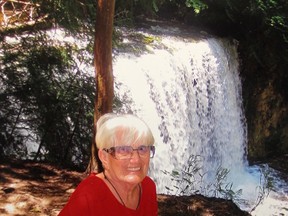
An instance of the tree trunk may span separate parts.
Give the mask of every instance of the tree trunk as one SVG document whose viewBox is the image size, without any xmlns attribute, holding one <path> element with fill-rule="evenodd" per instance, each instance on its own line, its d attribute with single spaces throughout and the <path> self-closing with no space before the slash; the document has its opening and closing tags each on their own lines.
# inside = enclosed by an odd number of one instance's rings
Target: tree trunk
<svg viewBox="0 0 288 216">
<path fill-rule="evenodd" d="M 97 8 L 96 25 L 95 37 L 94 52 L 94 63 L 96 76 L 96 91 L 97 91 L 95 103 L 95 107 L 94 124 L 97 120 L 102 114 L 112 111 L 112 107 L 114 94 L 114 83 L 112 67 L 112 43 L 113 23 L 115 0 L 98 0 Z"/>
<path fill-rule="evenodd" d="M 91 153 L 90 163 L 88 167 L 89 170 L 92 171 L 97 167 L 99 173 L 103 169 L 100 163 L 96 164 L 99 162 L 97 150 L 95 143 L 96 123 L 100 116 L 104 114 L 112 111 L 113 100 L 114 96 L 114 82 L 112 66 L 112 43 L 113 23 L 115 3 L 115 0 L 98 0 L 97 5 L 96 23 L 95 32 L 94 57 L 95 74 L 96 82 L 96 93 L 94 115 L 94 126 Z"/>
</svg>

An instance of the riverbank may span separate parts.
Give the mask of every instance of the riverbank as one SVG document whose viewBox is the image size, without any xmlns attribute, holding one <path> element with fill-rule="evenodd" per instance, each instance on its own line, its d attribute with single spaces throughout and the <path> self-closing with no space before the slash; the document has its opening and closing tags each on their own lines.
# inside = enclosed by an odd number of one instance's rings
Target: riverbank
<svg viewBox="0 0 288 216">
<path fill-rule="evenodd" d="M 81 172 L 65 169 L 60 169 L 55 166 L 43 163 L 26 162 L 13 160 L 9 162 L 0 162 L 0 214 L 4 216 L 19 215 L 41 216 L 43 215 L 56 216 L 65 204 L 71 194 L 79 183 L 86 175 Z M 164 195 L 158 195 L 159 211 L 159 216 L 170 216 L 206 215 L 221 216 L 245 216 L 250 214 L 239 209 L 233 202 L 222 199 L 212 198 L 208 198 L 201 195 L 185 196 L 180 197 Z"/>
</svg>

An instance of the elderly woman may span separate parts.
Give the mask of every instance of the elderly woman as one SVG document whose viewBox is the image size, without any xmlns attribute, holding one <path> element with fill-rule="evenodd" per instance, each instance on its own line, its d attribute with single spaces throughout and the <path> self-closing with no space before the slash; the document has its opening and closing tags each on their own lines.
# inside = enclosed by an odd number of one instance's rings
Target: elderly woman
<svg viewBox="0 0 288 216">
<path fill-rule="evenodd" d="M 86 179 L 82 181 L 71 196 L 68 202 L 59 215 L 62 216 L 68 215 L 87 216 L 104 216 L 121 215 L 125 216 L 134 215 L 156 216 L 158 212 L 155 183 L 147 175 L 150 160 L 154 155 L 155 151 L 154 142 L 154 138 L 151 131 L 145 123 L 136 116 L 128 114 L 121 115 L 111 114 L 105 114 L 98 120 L 97 124 L 96 143 L 98 151 L 98 155 L 104 172 L 96 173 L 92 172 Z"/>
</svg>

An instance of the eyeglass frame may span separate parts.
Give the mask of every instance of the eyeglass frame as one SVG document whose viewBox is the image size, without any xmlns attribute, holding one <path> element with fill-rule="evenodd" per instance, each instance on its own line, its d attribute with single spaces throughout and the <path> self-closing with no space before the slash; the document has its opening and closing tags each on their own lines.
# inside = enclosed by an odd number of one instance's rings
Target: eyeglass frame
<svg viewBox="0 0 288 216">
<path fill-rule="evenodd" d="M 108 153 L 113 157 L 118 160 L 124 160 L 131 159 L 134 151 L 138 151 L 137 152 L 140 158 L 146 158 L 147 156 L 145 156 L 146 152 L 145 154 L 140 154 L 139 152 L 140 148 L 147 147 L 150 149 L 147 151 L 147 155 L 148 155 L 149 152 L 150 157 L 148 158 L 153 158 L 155 154 L 155 146 L 151 145 L 141 145 L 137 148 L 133 148 L 132 146 L 116 146 L 106 149 L 108 148 L 103 148 L 104 151 Z M 130 153 L 130 156 L 126 158 L 117 158 L 116 155 L 116 150 L 123 147 L 127 148 L 132 149 Z M 128 152 L 127 157 L 129 154 Z"/>
</svg>

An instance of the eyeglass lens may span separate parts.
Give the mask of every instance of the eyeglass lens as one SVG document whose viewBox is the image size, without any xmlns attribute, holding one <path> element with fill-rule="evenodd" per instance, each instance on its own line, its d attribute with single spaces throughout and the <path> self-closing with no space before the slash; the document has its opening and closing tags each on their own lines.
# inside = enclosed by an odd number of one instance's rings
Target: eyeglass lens
<svg viewBox="0 0 288 216">
<path fill-rule="evenodd" d="M 132 157 L 133 153 L 133 151 L 137 151 L 140 157 L 147 157 L 149 154 L 151 158 L 154 156 L 155 152 L 155 146 L 148 146 L 142 145 L 135 149 L 134 150 L 132 146 L 118 146 L 105 150 L 109 153 L 112 154 L 115 158 L 120 159 L 128 159 Z"/>
</svg>

